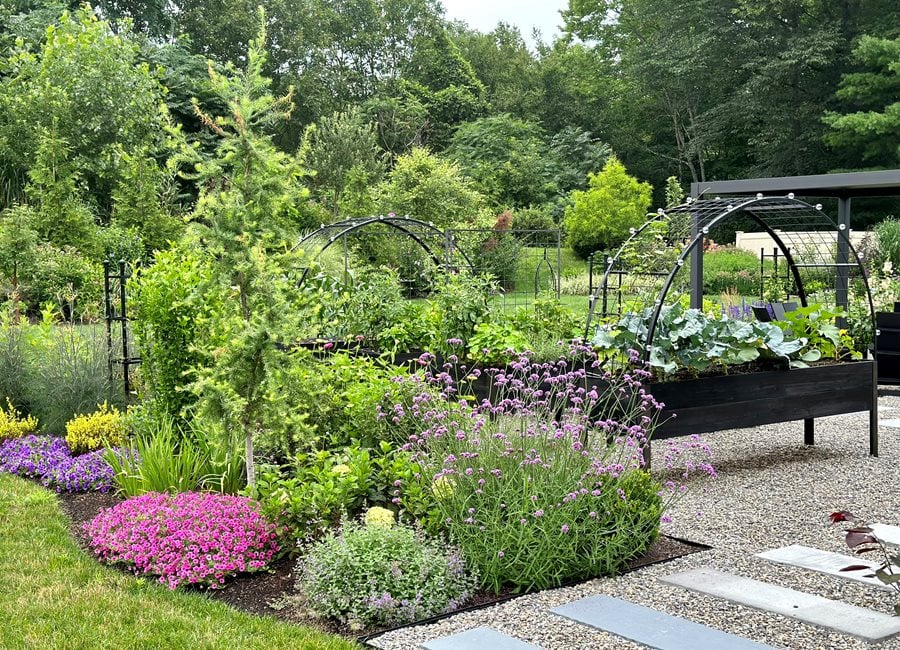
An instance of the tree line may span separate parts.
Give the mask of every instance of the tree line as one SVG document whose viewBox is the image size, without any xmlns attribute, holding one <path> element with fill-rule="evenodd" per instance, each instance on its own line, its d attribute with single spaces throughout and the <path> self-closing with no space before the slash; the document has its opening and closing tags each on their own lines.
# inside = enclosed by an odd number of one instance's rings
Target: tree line
<svg viewBox="0 0 900 650">
<path fill-rule="evenodd" d="M 503 22 L 486 34 L 446 19 L 438 0 L 263 0 L 267 55 L 254 89 L 282 98 L 278 118 L 252 126 L 266 135 L 293 192 L 277 210 L 287 210 L 299 230 L 344 217 L 387 211 L 405 212 L 437 222 L 492 226 L 498 214 L 511 209 L 514 227 L 549 227 L 580 219 L 603 166 L 622 183 L 624 171 L 653 186 L 653 200 L 662 205 L 667 178 L 682 184 L 718 179 L 898 167 L 900 156 L 900 7 L 893 0 L 571 0 L 561 15 L 562 35 L 529 47 L 518 29 Z M 47 0 L 0 0 L 0 275 L 15 278 L 29 240 L 46 247 L 33 253 L 46 265 L 73 251 L 89 262 L 107 257 L 146 255 L 176 239 L 214 177 L 203 169 L 213 164 L 224 126 L 208 116 L 232 113 L 218 83 L 247 64 L 247 45 L 260 31 L 259 15 L 237 0 L 100 0 L 91 6 Z M 610 244 L 605 239 L 575 246 L 581 253 Z M 640 190 L 641 209 L 651 200 Z"/>
</svg>

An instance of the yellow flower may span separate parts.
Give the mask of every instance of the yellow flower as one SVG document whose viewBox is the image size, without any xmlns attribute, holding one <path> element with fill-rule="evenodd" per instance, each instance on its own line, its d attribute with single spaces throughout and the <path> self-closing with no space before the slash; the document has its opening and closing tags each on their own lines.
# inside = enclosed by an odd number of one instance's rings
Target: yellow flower
<svg viewBox="0 0 900 650">
<path fill-rule="evenodd" d="M 365 514 L 364 521 L 366 526 L 390 528 L 394 523 L 394 513 L 390 510 L 376 506 L 369 509 Z"/>
<path fill-rule="evenodd" d="M 433 495 L 438 499 L 442 500 L 452 495 L 455 485 L 453 479 L 445 475 L 441 476 L 433 482 L 432 489 Z"/>
<path fill-rule="evenodd" d="M 351 470 L 349 466 L 345 464 L 338 464 L 333 466 L 331 471 L 335 474 L 340 475 L 345 475 L 351 473 Z"/>
</svg>

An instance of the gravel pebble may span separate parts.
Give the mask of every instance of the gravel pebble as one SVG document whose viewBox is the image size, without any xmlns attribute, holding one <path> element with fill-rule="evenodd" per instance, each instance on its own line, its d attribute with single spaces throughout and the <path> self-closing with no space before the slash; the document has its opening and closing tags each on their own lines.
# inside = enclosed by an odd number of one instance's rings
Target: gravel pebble
<svg viewBox="0 0 900 650">
<path fill-rule="evenodd" d="M 804 447 L 802 421 L 707 434 L 702 437 L 713 446 L 718 479 L 697 478 L 671 513 L 673 521 L 663 526 L 664 533 L 713 546 L 712 550 L 700 552 L 614 578 L 595 579 L 580 585 L 530 594 L 487 609 L 455 615 L 438 623 L 389 632 L 369 642 L 385 650 L 413 650 L 422 642 L 485 625 L 548 650 L 569 650 L 577 648 L 629 650 L 644 647 L 548 613 L 549 608 L 592 595 L 602 594 L 624 599 L 779 648 L 794 650 L 860 650 L 871 647 L 864 641 L 661 583 L 658 577 L 694 568 L 709 567 L 891 614 L 896 597 L 889 591 L 755 558 L 753 554 L 793 543 L 847 554 L 840 528 L 828 524 L 828 515 L 835 510 L 848 510 L 869 521 L 900 525 L 900 492 L 897 460 L 900 455 L 900 428 L 880 427 L 880 457 L 868 457 L 868 412 L 816 419 L 816 446 Z M 881 389 L 879 402 L 881 420 L 900 416 L 900 391 Z M 900 637 L 877 646 L 900 650 Z M 662 444 L 656 447 L 653 463 L 660 468 Z"/>
</svg>

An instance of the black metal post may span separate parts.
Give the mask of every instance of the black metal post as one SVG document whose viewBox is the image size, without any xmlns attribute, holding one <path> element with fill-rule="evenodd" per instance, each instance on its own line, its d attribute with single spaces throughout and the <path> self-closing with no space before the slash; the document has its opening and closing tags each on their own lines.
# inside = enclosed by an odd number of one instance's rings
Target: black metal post
<svg viewBox="0 0 900 650">
<path fill-rule="evenodd" d="M 704 237 L 699 228 L 699 219 L 698 215 L 692 213 L 691 239 L 696 241 L 699 236 L 698 245 L 692 250 L 690 258 L 690 274 L 691 292 L 690 307 L 702 310 L 703 304 L 703 261 Z"/>
<path fill-rule="evenodd" d="M 110 263 L 108 259 L 103 262 L 104 276 L 104 296 L 105 318 L 107 341 L 107 357 L 110 386 L 112 386 L 114 378 L 113 366 L 114 362 L 112 336 L 112 326 L 113 310 L 111 297 L 110 276 Z"/>
<path fill-rule="evenodd" d="M 847 310 L 849 306 L 849 274 L 847 264 L 850 258 L 850 215 L 851 199 L 847 197 L 838 197 L 838 227 L 840 232 L 836 233 L 837 246 L 835 278 L 835 294 L 836 306 L 841 307 Z M 844 322 L 838 322 L 839 327 L 844 327 Z"/>
<path fill-rule="evenodd" d="M 122 356 L 124 387 L 126 399 L 128 399 L 130 392 L 130 379 L 129 374 L 130 359 L 128 349 L 128 344 L 126 302 L 126 260 L 119 260 L 119 286 L 120 312 L 122 343 Z"/>
</svg>

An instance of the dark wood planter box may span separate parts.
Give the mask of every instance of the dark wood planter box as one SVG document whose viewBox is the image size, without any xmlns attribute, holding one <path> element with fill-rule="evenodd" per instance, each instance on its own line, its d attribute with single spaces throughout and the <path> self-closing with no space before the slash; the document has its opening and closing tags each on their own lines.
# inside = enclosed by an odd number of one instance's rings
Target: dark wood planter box
<svg viewBox="0 0 900 650">
<path fill-rule="evenodd" d="M 653 436 L 657 439 L 798 420 L 805 420 L 805 444 L 813 444 L 813 418 L 863 411 L 870 412 L 870 454 L 878 454 L 877 411 L 877 380 L 875 362 L 868 360 L 785 370 L 777 370 L 650 384 L 649 389 L 656 399 L 665 404 L 662 416 L 663 423 Z"/>
<path fill-rule="evenodd" d="M 878 384 L 900 385 L 900 313 L 897 309 L 900 303 L 895 303 L 895 312 L 876 312 L 876 320 L 877 334 L 875 347 L 878 363 Z"/>
</svg>

